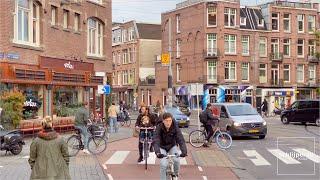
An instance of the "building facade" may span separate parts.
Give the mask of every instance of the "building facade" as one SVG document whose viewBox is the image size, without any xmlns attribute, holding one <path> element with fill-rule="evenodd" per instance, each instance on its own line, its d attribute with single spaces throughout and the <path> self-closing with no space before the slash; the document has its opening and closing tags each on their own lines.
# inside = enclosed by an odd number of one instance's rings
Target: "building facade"
<svg viewBox="0 0 320 180">
<path fill-rule="evenodd" d="M 314 54 L 320 50 L 316 43 L 313 31 L 319 28 L 319 4 L 315 3 L 272 2 L 256 7 L 248 7 L 240 6 L 240 0 L 217 0 L 207 1 L 200 0 L 196 1 L 187 1 L 177 4 L 176 9 L 162 14 L 162 53 L 169 53 L 169 34 L 171 34 L 171 54 L 173 77 L 174 97 L 176 102 L 182 102 L 194 108 L 198 106 L 194 91 L 195 83 L 201 84 L 200 95 L 209 94 L 209 102 L 249 102 L 258 108 L 265 97 L 269 101 L 272 110 L 276 104 L 288 105 L 296 99 L 309 98 L 320 98 L 316 91 L 320 84 L 320 71 L 319 60 Z M 157 96 L 163 99 L 163 105 L 167 97 L 167 79 L 162 77 L 168 77 L 168 67 L 163 67 L 160 63 L 156 63 L 156 74 Z M 171 21 L 171 30 L 169 25 Z"/>
<path fill-rule="evenodd" d="M 17 89 L 27 94 L 31 95 L 40 102 L 41 106 L 37 113 L 38 116 L 52 115 L 56 113 L 57 106 L 73 106 L 85 102 L 90 103 L 90 111 L 103 113 L 104 105 L 103 95 L 98 93 L 98 87 L 102 86 L 107 80 L 107 76 L 111 74 L 112 69 L 111 50 L 111 0 L 5 0 L 1 2 L 0 11 L 0 78 L 0 82 L 10 89 Z"/>
<path fill-rule="evenodd" d="M 112 76 L 113 94 L 114 99 L 118 102 L 120 101 L 124 101 L 131 107 L 136 107 L 143 102 L 144 104 L 149 105 L 153 104 L 155 100 L 152 97 L 155 85 L 155 71 L 154 64 L 156 56 L 161 53 L 161 24 L 154 24 L 138 23 L 134 21 L 130 21 L 125 23 L 114 23 L 112 30 L 112 42 L 113 70 Z"/>
</svg>

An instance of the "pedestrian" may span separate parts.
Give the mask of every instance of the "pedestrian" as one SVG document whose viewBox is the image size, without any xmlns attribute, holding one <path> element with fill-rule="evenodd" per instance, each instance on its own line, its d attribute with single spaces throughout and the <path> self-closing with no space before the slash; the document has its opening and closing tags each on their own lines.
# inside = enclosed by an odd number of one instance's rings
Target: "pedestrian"
<svg viewBox="0 0 320 180">
<path fill-rule="evenodd" d="M 88 103 L 86 102 L 84 102 L 81 107 L 80 107 L 76 113 L 75 118 L 75 127 L 81 130 L 81 135 L 83 138 L 84 144 L 84 148 L 83 152 L 89 154 L 91 153 L 88 150 L 88 141 L 89 135 L 87 130 L 87 126 L 89 118 L 89 110 Z"/>
<path fill-rule="evenodd" d="M 160 107 L 157 115 L 158 117 L 156 121 L 156 125 L 158 125 L 162 123 L 163 119 L 163 117 L 162 119 L 163 115 L 165 112 L 163 105 L 160 105 Z"/>
<path fill-rule="evenodd" d="M 267 116 L 268 110 L 268 103 L 266 99 L 264 99 L 262 106 L 262 112 L 263 112 L 265 116 Z"/>
<path fill-rule="evenodd" d="M 120 113 L 118 108 L 117 107 L 113 101 L 112 104 L 109 108 L 108 110 L 109 120 L 109 132 L 111 133 L 118 132 L 118 126 L 117 117 L 119 113 Z"/>
<path fill-rule="evenodd" d="M 52 120 L 50 116 L 46 116 L 42 122 L 42 130 L 39 132 L 38 137 L 33 140 L 30 147 L 30 157 L 28 161 L 32 170 L 30 179 L 47 179 L 54 180 L 71 179 L 69 172 L 69 156 L 67 143 L 63 140 L 64 139 L 55 132 L 52 127 Z"/>
</svg>

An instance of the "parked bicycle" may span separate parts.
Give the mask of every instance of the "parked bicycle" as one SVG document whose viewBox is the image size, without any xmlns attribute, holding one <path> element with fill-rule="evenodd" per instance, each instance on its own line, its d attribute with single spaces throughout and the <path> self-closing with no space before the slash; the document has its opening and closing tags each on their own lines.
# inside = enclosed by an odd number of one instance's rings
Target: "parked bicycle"
<svg viewBox="0 0 320 180">
<path fill-rule="evenodd" d="M 214 133 L 212 137 L 215 138 L 215 141 L 220 149 L 227 149 L 231 147 L 232 143 L 232 138 L 228 133 L 224 132 L 221 131 L 219 125 L 219 120 L 216 124 Z M 203 146 L 204 145 L 207 138 L 207 133 L 205 130 L 203 125 L 201 125 L 202 130 L 195 130 L 189 133 L 189 141 L 192 146 L 198 148 Z"/>
<path fill-rule="evenodd" d="M 88 148 L 89 152 L 93 154 L 99 154 L 106 150 L 107 144 L 106 131 L 104 127 L 97 124 L 92 124 L 91 120 L 90 122 L 87 128 L 88 133 L 89 131 Z M 75 128 L 75 134 L 68 138 L 67 142 L 70 156 L 75 156 L 77 155 L 79 151 L 84 149 L 84 144 L 82 140 L 81 133 L 81 129 L 77 128 Z"/>
<path fill-rule="evenodd" d="M 177 175 L 174 171 L 174 164 L 173 157 L 181 158 L 180 157 L 180 155 L 176 154 L 172 155 L 165 155 L 165 156 L 168 160 L 168 164 L 166 174 L 167 179 L 172 180 L 178 180 L 178 173 Z"/>
<path fill-rule="evenodd" d="M 145 168 L 147 171 L 147 160 L 149 156 L 149 151 L 152 141 L 153 143 L 152 134 L 153 130 L 154 132 L 155 127 L 139 127 L 139 129 L 144 131 L 144 137 L 140 139 L 140 142 L 143 143 L 143 159 L 145 162 Z"/>
<path fill-rule="evenodd" d="M 130 114 L 128 111 L 129 110 L 124 109 L 117 118 L 121 125 L 122 126 L 130 127 L 131 123 L 131 119 Z"/>
</svg>

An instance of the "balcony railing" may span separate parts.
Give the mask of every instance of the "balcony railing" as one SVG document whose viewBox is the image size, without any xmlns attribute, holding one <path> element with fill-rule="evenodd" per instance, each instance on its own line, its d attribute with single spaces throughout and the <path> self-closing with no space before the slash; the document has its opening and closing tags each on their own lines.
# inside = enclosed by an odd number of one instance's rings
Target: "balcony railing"
<svg viewBox="0 0 320 180">
<path fill-rule="evenodd" d="M 140 85 L 146 86 L 155 85 L 155 79 L 140 79 L 139 82 Z"/>
<path fill-rule="evenodd" d="M 203 52 L 204 58 L 207 59 L 218 59 L 219 55 L 219 51 L 218 48 L 209 48 Z"/>
<path fill-rule="evenodd" d="M 273 4 L 277 6 L 285 7 L 296 8 L 300 8 L 311 9 L 313 8 L 311 4 L 312 3 L 305 3 L 293 2 L 279 1 L 275 1 L 270 3 Z"/>
<path fill-rule="evenodd" d="M 315 54 L 308 54 L 308 61 L 311 62 L 320 62 L 320 59 L 318 57 L 317 58 Z"/>
<path fill-rule="evenodd" d="M 283 59 L 283 54 L 278 52 L 274 52 L 276 53 L 270 53 L 270 60 L 273 61 L 282 61 Z"/>
</svg>

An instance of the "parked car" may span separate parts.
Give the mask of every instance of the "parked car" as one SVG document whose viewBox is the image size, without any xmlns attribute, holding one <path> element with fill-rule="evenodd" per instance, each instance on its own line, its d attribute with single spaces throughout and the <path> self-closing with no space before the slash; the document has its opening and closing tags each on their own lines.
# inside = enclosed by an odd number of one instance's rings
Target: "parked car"
<svg viewBox="0 0 320 180">
<path fill-rule="evenodd" d="M 178 105 L 174 105 L 176 106 L 180 109 L 179 110 L 189 117 L 191 115 L 191 111 L 188 105 L 182 104 L 176 104 Z"/>
<path fill-rule="evenodd" d="M 261 116 L 252 106 L 251 104 L 245 103 L 213 103 L 213 107 L 219 112 L 218 115 L 220 119 L 219 125 L 221 129 L 228 132 L 232 136 L 257 136 L 261 139 L 264 139 L 267 134 L 267 124 L 265 120 Z"/>
<path fill-rule="evenodd" d="M 171 107 L 165 106 L 164 109 L 165 112 L 168 112 L 172 114 L 176 122 L 178 123 L 179 127 L 189 127 L 190 122 L 190 118 L 182 112 L 180 111 L 178 107 L 175 106 Z"/>
<path fill-rule="evenodd" d="M 282 123 L 284 124 L 288 124 L 291 122 L 299 122 L 303 124 L 310 123 L 314 123 L 318 126 L 320 126 L 320 114 L 319 110 L 320 104 L 320 100 L 299 100 L 297 101 L 296 101 L 287 108 L 286 110 L 282 111 L 281 115 L 280 115 Z"/>
</svg>

